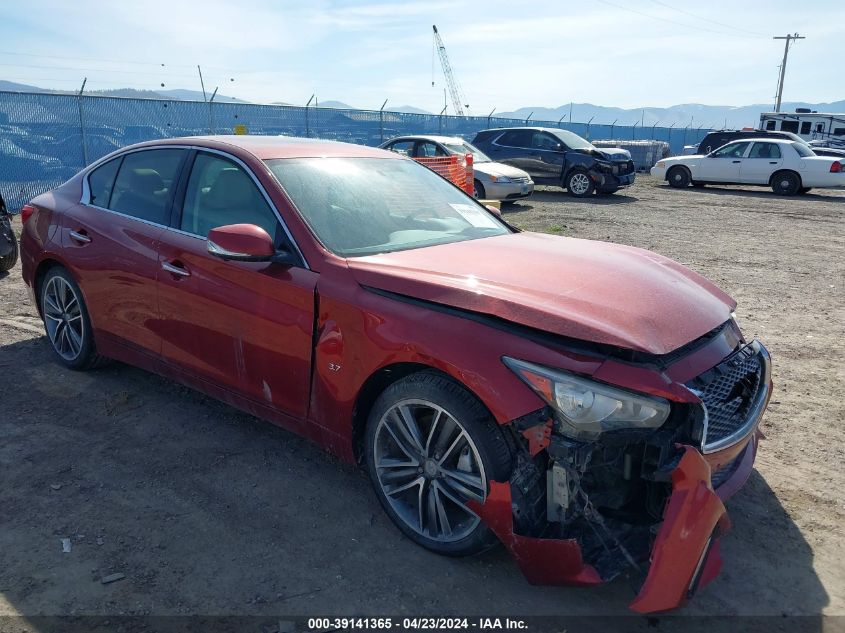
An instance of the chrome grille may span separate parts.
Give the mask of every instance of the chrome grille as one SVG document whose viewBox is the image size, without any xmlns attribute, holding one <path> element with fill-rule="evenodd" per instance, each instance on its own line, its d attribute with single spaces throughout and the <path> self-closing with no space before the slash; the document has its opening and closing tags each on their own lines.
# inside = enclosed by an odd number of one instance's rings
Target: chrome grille
<svg viewBox="0 0 845 633">
<path fill-rule="evenodd" d="M 528 183 L 530 180 L 530 178 L 526 176 L 521 176 L 519 177 L 511 177 L 510 180 L 515 183 L 522 184 Z"/>
<path fill-rule="evenodd" d="M 700 397 L 706 412 L 706 430 L 703 445 L 705 452 L 711 452 L 731 445 L 750 432 L 762 412 L 768 390 L 769 372 L 768 354 L 760 344 L 756 342 L 742 348 L 718 365 L 688 384 Z"/>
</svg>

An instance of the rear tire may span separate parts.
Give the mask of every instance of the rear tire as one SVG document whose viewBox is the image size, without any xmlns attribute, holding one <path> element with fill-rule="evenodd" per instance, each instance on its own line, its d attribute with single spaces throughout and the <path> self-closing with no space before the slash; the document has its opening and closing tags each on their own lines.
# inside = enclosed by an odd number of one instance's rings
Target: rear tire
<svg viewBox="0 0 845 633">
<path fill-rule="evenodd" d="M 17 239 L 13 230 L 10 232 L 12 245 L 12 250 L 4 256 L 0 257 L 0 272 L 6 272 L 12 269 L 17 262 L 19 249 Z"/>
<path fill-rule="evenodd" d="M 670 169 L 667 174 L 667 180 L 670 186 L 677 188 L 687 188 L 691 182 L 691 175 L 688 169 L 682 166 L 675 166 Z"/>
<path fill-rule="evenodd" d="M 791 171 L 782 171 L 774 173 L 770 181 L 771 186 L 775 194 L 786 196 L 792 196 L 797 194 L 802 189 L 800 176 L 796 173 Z"/>
<path fill-rule="evenodd" d="M 471 394 L 446 376 L 430 371 L 422 371 L 408 376 L 390 385 L 377 399 L 369 415 L 365 437 L 365 458 L 367 470 L 379 501 L 394 524 L 409 538 L 421 546 L 443 555 L 464 556 L 481 552 L 497 544 L 497 539 L 488 527 L 463 504 L 470 498 L 482 504 L 488 493 L 490 481 L 508 481 L 511 469 L 511 453 L 503 435 L 484 406 Z"/>
<path fill-rule="evenodd" d="M 48 339 L 57 358 L 65 366 L 74 370 L 87 370 L 103 364 L 106 360 L 97 353 L 89 314 L 80 288 L 68 271 L 62 267 L 56 266 L 47 271 L 38 287 L 41 311 Z"/>
<path fill-rule="evenodd" d="M 595 185 L 587 172 L 581 169 L 576 169 L 569 173 L 565 180 L 564 186 L 573 197 L 580 198 L 585 198 L 591 196 L 595 190 Z"/>
</svg>

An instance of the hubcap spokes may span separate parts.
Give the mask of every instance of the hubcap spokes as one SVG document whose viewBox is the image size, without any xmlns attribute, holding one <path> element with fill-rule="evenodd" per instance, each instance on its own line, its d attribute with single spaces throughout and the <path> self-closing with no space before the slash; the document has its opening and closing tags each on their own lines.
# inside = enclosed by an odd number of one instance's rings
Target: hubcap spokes
<svg viewBox="0 0 845 633">
<path fill-rule="evenodd" d="M 73 289 L 65 280 L 57 276 L 51 278 L 46 285 L 43 296 L 43 311 L 46 331 L 55 350 L 63 359 L 71 361 L 77 358 L 81 351 L 83 343 L 83 328 L 81 307 L 77 296 Z"/>
<path fill-rule="evenodd" d="M 574 192 L 578 194 L 582 194 L 586 192 L 589 187 L 589 182 L 587 178 L 584 174 L 575 174 L 571 180 L 570 185 Z"/>
<path fill-rule="evenodd" d="M 378 481 L 391 506 L 404 523 L 421 535 L 440 542 L 452 542 L 464 538 L 478 525 L 479 519 L 465 504 L 470 498 L 482 504 L 486 498 L 487 484 L 482 462 L 475 445 L 460 423 L 442 408 L 429 402 L 418 400 L 405 400 L 389 410 L 379 422 L 375 436 L 374 451 Z"/>
</svg>

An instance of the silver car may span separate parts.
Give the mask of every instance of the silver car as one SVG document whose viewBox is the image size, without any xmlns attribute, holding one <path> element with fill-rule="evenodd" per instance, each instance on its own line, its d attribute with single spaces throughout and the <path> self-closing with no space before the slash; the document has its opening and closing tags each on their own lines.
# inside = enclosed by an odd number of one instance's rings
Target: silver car
<svg viewBox="0 0 845 633">
<path fill-rule="evenodd" d="M 493 161 L 481 151 L 461 138 L 435 135 L 398 136 L 384 143 L 379 147 L 415 158 L 473 154 L 474 186 L 475 197 L 480 199 L 497 200 L 507 203 L 531 196 L 534 190 L 534 183 L 528 173 L 517 168 Z"/>
</svg>

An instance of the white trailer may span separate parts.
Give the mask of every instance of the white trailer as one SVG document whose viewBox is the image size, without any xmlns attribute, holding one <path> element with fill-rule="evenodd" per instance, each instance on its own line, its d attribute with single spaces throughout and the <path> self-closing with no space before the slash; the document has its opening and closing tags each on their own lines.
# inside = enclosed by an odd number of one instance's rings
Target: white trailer
<svg viewBox="0 0 845 633">
<path fill-rule="evenodd" d="M 835 145 L 845 143 L 845 113 L 821 113 L 798 107 L 795 112 L 769 112 L 761 113 L 760 120 L 760 128 L 767 131 L 778 131 L 791 132 L 800 136 L 807 141 L 832 141 Z"/>
</svg>

